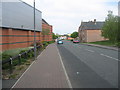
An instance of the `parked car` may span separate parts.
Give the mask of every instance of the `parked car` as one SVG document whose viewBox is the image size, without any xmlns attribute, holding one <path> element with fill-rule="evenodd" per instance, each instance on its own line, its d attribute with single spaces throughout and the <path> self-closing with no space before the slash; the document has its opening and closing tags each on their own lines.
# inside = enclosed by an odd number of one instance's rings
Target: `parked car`
<svg viewBox="0 0 120 90">
<path fill-rule="evenodd" d="M 79 43 L 81 41 L 77 40 L 73 40 L 73 43 Z"/>
<path fill-rule="evenodd" d="M 62 40 L 58 40 L 57 43 L 58 44 L 63 44 L 63 41 Z"/>
</svg>

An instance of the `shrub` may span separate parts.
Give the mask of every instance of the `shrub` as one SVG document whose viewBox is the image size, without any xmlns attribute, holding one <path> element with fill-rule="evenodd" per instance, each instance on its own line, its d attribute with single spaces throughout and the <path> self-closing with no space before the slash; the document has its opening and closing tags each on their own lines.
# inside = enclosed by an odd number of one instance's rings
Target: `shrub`
<svg viewBox="0 0 120 90">
<path fill-rule="evenodd" d="M 115 45 L 120 48 L 120 42 L 117 42 Z"/>
<path fill-rule="evenodd" d="M 34 56 L 34 52 L 32 51 L 28 53 L 27 54 L 29 58 L 35 57 Z"/>
<path fill-rule="evenodd" d="M 21 54 L 28 51 L 29 50 L 21 50 L 20 53 Z"/>
<path fill-rule="evenodd" d="M 16 78 L 18 74 L 13 74 L 8 77 L 11 79 L 15 79 Z"/>
<path fill-rule="evenodd" d="M 2 69 L 4 70 L 5 69 L 9 69 L 9 63 L 5 63 L 7 64 L 2 65 Z"/>
<path fill-rule="evenodd" d="M 56 41 L 48 41 L 49 44 L 51 44 L 55 42 Z"/>
<path fill-rule="evenodd" d="M 12 57 L 11 55 L 4 53 L 2 53 L 2 60 L 8 59 Z"/>
<path fill-rule="evenodd" d="M 47 46 L 48 44 L 48 42 L 47 41 L 43 41 L 43 46 Z"/>
</svg>

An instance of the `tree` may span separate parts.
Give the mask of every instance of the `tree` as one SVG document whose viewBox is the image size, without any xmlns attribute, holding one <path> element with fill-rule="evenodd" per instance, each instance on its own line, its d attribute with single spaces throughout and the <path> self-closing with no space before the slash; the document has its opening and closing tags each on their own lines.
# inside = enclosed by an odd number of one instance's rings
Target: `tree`
<svg viewBox="0 0 120 90">
<path fill-rule="evenodd" d="M 53 39 L 57 39 L 59 37 L 53 33 L 52 36 Z"/>
<path fill-rule="evenodd" d="M 115 42 L 119 41 L 120 40 L 120 36 L 117 35 L 120 34 L 120 30 L 119 32 L 118 27 L 119 24 L 117 23 L 120 23 L 120 22 L 118 22 L 119 17 L 118 16 L 114 16 L 112 11 L 108 11 L 108 14 L 102 29 L 102 36 L 109 39 L 110 41 Z"/>
<path fill-rule="evenodd" d="M 78 36 L 78 32 L 73 32 L 71 35 L 72 38 L 77 38 Z"/>
</svg>

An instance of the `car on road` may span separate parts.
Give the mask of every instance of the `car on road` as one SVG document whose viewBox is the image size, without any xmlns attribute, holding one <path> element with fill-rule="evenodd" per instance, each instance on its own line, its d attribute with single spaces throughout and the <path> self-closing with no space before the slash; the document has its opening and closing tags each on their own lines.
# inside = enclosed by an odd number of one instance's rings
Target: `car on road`
<svg viewBox="0 0 120 90">
<path fill-rule="evenodd" d="M 58 44 L 63 44 L 63 41 L 62 40 L 58 40 L 57 43 Z"/>
<path fill-rule="evenodd" d="M 79 43 L 81 41 L 77 40 L 73 40 L 73 43 Z"/>
</svg>

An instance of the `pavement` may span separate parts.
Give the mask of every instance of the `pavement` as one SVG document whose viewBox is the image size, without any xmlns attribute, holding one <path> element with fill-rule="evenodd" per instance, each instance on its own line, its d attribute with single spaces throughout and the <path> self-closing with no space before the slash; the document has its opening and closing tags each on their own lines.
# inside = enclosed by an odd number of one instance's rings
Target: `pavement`
<svg viewBox="0 0 120 90">
<path fill-rule="evenodd" d="M 32 64 L 26 71 L 18 80 L 14 85 L 12 88 L 14 89 L 15 88 L 70 88 L 70 83 L 66 73 L 60 56 L 58 50 L 56 46 L 56 44 L 51 44 L 40 54 L 42 55 L 39 55 L 36 61 L 32 63 Z"/>
</svg>

